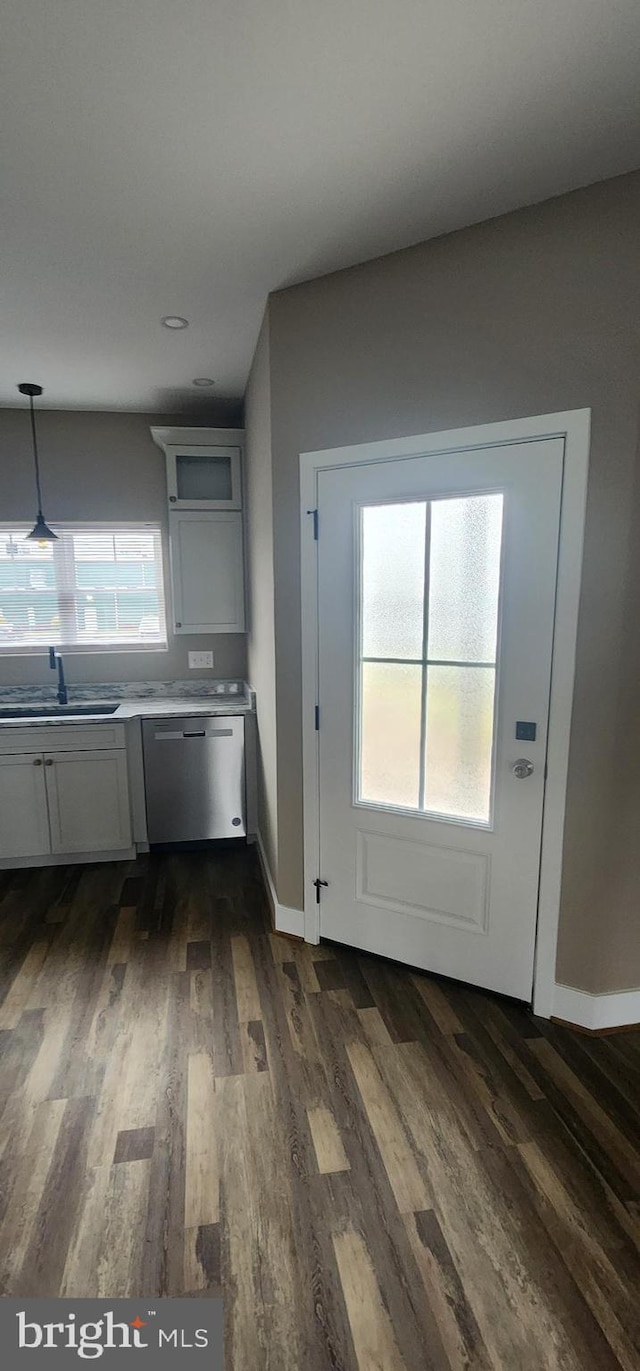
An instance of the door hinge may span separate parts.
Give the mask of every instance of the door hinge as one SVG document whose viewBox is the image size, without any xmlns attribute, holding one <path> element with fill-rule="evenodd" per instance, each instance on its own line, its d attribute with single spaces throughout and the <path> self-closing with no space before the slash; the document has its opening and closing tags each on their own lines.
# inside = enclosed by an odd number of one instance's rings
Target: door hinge
<svg viewBox="0 0 640 1371">
<path fill-rule="evenodd" d="M 318 508 L 307 510 L 307 514 L 313 517 L 314 540 L 318 541 Z"/>
<path fill-rule="evenodd" d="M 319 904 L 320 902 L 320 887 L 328 887 L 328 882 L 320 878 L 316 878 L 313 883 L 315 887 L 316 891 L 316 903 Z"/>
<path fill-rule="evenodd" d="M 320 716 L 319 705 L 315 704 L 315 730 L 319 732 L 320 720 Z"/>
</svg>

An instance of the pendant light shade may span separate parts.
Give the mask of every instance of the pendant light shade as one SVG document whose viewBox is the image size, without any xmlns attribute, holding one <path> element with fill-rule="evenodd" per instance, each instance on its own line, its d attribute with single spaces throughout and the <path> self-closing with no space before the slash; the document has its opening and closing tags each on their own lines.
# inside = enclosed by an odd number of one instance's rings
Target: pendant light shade
<svg viewBox="0 0 640 1371">
<path fill-rule="evenodd" d="M 39 512 L 37 516 L 36 524 L 31 532 L 27 535 L 25 540 L 31 540 L 39 542 L 52 542 L 58 540 L 58 536 L 47 525 L 41 512 Z"/>
<path fill-rule="evenodd" d="M 43 389 L 40 385 L 33 383 L 22 383 L 17 386 L 20 393 L 29 397 L 35 474 L 37 498 L 37 516 L 36 523 L 32 531 L 27 535 L 26 539 L 44 543 L 57 541 L 57 536 L 46 524 L 42 510 L 42 502 L 37 441 L 34 405 L 34 398 L 42 395 Z"/>
</svg>

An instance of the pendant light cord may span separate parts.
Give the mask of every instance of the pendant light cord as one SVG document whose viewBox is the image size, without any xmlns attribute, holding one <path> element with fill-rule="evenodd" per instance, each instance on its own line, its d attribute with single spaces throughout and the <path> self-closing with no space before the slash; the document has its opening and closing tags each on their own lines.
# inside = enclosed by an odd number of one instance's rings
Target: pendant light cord
<svg viewBox="0 0 640 1371">
<path fill-rule="evenodd" d="M 30 394 L 30 411 L 32 434 L 34 458 L 36 485 L 38 504 L 38 514 L 42 515 L 42 501 L 40 481 L 39 464 L 34 403 L 34 397 Z"/>
</svg>

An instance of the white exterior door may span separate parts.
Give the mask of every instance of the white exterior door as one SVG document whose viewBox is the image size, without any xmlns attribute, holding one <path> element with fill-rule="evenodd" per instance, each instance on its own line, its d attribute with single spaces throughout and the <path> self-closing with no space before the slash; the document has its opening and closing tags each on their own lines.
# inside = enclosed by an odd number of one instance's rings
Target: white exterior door
<svg viewBox="0 0 640 1371">
<path fill-rule="evenodd" d="M 320 877 L 320 932 L 323 936 L 516 997 L 530 1000 L 532 987 L 563 461 L 563 439 L 552 439 L 324 469 L 318 472 L 318 617 Z"/>
</svg>

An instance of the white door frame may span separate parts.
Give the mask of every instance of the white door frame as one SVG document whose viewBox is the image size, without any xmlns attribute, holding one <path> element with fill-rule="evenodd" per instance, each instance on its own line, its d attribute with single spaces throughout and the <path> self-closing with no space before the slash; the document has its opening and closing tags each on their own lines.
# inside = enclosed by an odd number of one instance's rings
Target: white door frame
<svg viewBox="0 0 640 1371">
<path fill-rule="evenodd" d="M 547 752 L 547 774 L 544 798 L 533 1003 L 536 1014 L 549 1018 L 553 1012 L 567 780 L 588 473 L 591 410 L 572 411 L 300 454 L 304 850 L 304 937 L 310 944 L 319 942 L 319 908 L 313 883 L 321 873 L 319 869 L 319 738 L 315 718 L 318 695 L 318 602 L 317 543 L 314 536 L 319 472 L 329 468 L 460 451 L 481 451 L 485 448 L 561 437 L 564 441 L 564 463 Z"/>
</svg>

